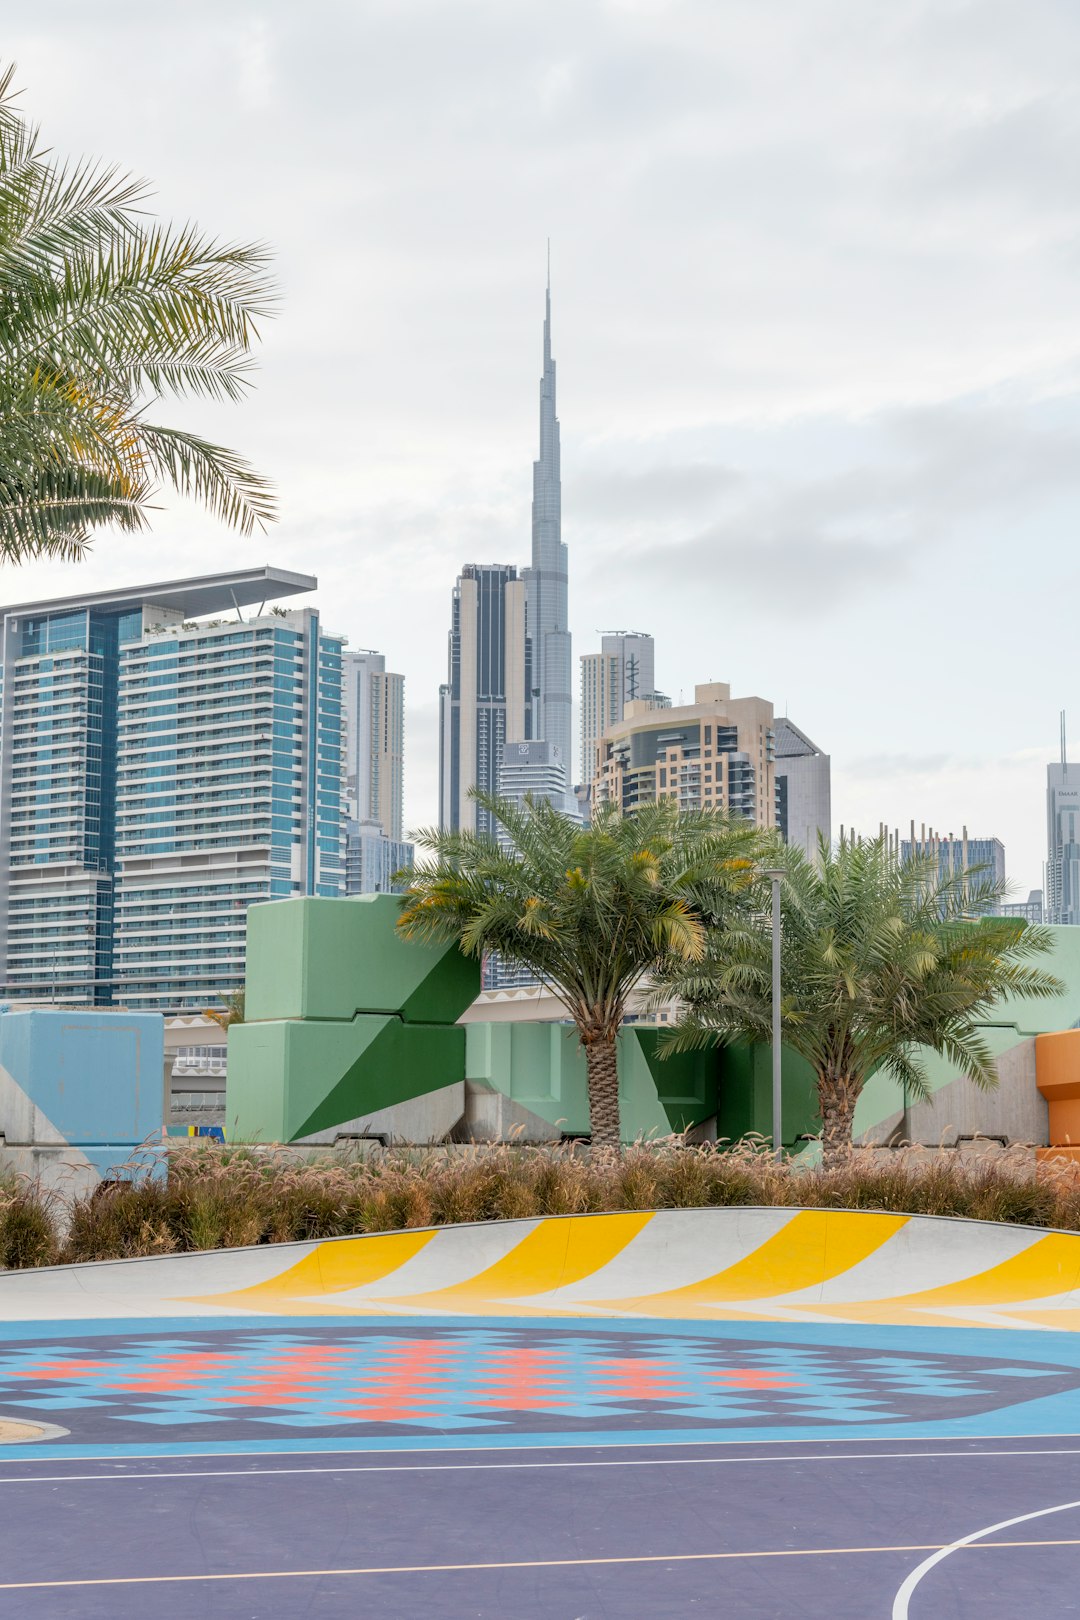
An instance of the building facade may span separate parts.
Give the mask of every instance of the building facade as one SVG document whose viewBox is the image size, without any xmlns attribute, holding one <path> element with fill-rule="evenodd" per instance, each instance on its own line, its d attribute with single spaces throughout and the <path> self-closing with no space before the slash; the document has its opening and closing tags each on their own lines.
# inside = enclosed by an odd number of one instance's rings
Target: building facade
<svg viewBox="0 0 1080 1620">
<path fill-rule="evenodd" d="M 1044 898 L 1042 889 L 1030 890 L 1026 901 L 1002 902 L 997 909 L 998 915 L 1016 918 L 1037 925 L 1042 925 L 1044 921 Z"/>
<path fill-rule="evenodd" d="M 1070 766 L 1063 758 L 1062 763 L 1047 766 L 1047 855 L 1045 911 L 1047 923 L 1061 925 L 1080 925 L 1080 766 Z"/>
<path fill-rule="evenodd" d="M 561 531 L 561 461 L 559 421 L 556 412 L 556 369 L 551 346 L 551 282 L 546 289 L 543 337 L 543 371 L 540 386 L 540 454 L 533 466 L 532 531 L 531 565 L 524 570 L 527 630 L 532 650 L 524 738 L 548 741 L 566 764 L 568 789 L 572 786 L 572 658 L 568 616 L 568 553 Z"/>
<path fill-rule="evenodd" d="M 777 824 L 785 843 L 799 846 L 811 858 L 817 854 L 821 836 L 831 845 L 831 760 L 805 734 L 786 717 L 777 717 L 774 724 L 775 738 L 777 805 Z"/>
<path fill-rule="evenodd" d="M 726 683 L 696 685 L 694 703 L 656 712 L 640 701 L 627 704 L 623 720 L 609 730 L 601 744 L 601 760 L 594 790 L 594 802 L 615 804 L 625 813 L 632 813 L 640 804 L 671 798 L 684 810 L 710 809 L 726 811 L 768 828 L 776 824 L 776 793 L 772 704 L 758 697 L 733 699 Z"/>
<path fill-rule="evenodd" d="M 472 788 L 498 793 L 504 744 L 526 740 L 526 690 L 532 676 L 526 634 L 525 585 L 512 565 L 466 565 L 454 587 L 448 649 L 448 680 L 440 689 L 440 825 L 445 829 L 496 831 L 492 818 L 469 797 Z"/>
<path fill-rule="evenodd" d="M 346 824 L 345 858 L 346 866 L 346 892 L 349 896 L 374 893 L 401 892 L 405 885 L 395 875 L 414 864 L 414 844 L 398 839 L 387 838 L 378 823 L 349 820 Z"/>
<path fill-rule="evenodd" d="M 372 650 L 343 650 L 342 655 L 342 695 L 345 732 L 345 793 L 348 816 L 355 821 L 376 823 L 388 839 L 401 841 L 403 834 L 404 677 L 386 670 L 385 656 Z"/>
<path fill-rule="evenodd" d="M 0 626 L 0 960 L 6 997 L 189 1012 L 242 987 L 248 905 L 296 894 L 344 894 L 344 851 L 340 639 L 324 634 L 315 610 L 263 612 L 266 602 L 315 588 L 315 579 L 266 567 L 5 609 Z"/>
<path fill-rule="evenodd" d="M 902 840 L 899 847 L 901 861 L 906 862 L 912 858 L 912 852 L 919 856 L 936 857 L 942 881 L 963 877 L 965 872 L 972 873 L 971 884 L 974 891 L 987 884 L 1002 889 L 1006 882 L 1005 848 L 1001 840 L 995 837 L 968 837 L 966 833 L 959 837 L 932 832 L 926 837 Z M 989 908 L 999 914 L 1003 909 L 995 900 Z M 987 910 L 989 905 L 985 901 L 978 909 Z"/>
<path fill-rule="evenodd" d="M 529 796 L 536 802 L 546 802 L 565 813 L 567 796 L 567 772 L 557 746 L 545 740 L 531 740 L 504 744 L 500 770 L 500 795 L 520 806 Z"/>
<path fill-rule="evenodd" d="M 653 637 L 643 633 L 616 632 L 602 635 L 601 652 L 583 655 L 580 660 L 581 681 L 580 710 L 581 782 L 590 787 L 600 766 L 599 745 L 606 731 L 623 719 L 627 702 L 642 701 L 652 708 L 670 708 L 670 699 L 655 690 Z"/>
<path fill-rule="evenodd" d="M 530 798 L 534 803 L 546 802 L 566 816 L 568 799 L 567 772 L 556 745 L 544 740 L 531 740 L 504 745 L 500 774 L 500 795 L 520 807 Z M 482 984 L 485 989 L 506 989 L 530 985 L 535 982 L 531 971 L 517 963 L 507 961 L 496 953 L 491 953 L 483 959 Z M 501 829 L 498 835 L 504 846 L 510 842 Z M 576 803 L 571 799 L 574 804 L 573 820 L 578 818 Z"/>
</svg>

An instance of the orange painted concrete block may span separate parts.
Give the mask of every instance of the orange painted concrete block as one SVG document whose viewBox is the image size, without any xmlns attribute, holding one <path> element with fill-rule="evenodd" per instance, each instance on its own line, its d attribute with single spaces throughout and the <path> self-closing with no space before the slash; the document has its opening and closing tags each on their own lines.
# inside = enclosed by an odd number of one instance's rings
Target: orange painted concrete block
<svg viewBox="0 0 1080 1620">
<path fill-rule="evenodd" d="M 1048 1103 L 1050 1142 L 1056 1146 L 1080 1144 L 1080 1029 L 1037 1035 L 1035 1039 L 1036 1081 L 1039 1090 Z"/>
</svg>

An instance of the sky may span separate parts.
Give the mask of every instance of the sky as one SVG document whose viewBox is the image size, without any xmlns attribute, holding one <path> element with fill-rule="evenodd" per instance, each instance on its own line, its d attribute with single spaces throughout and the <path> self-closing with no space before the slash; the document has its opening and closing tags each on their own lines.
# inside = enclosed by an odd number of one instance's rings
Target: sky
<svg viewBox="0 0 1080 1620">
<path fill-rule="evenodd" d="M 550 242 L 574 659 L 620 627 L 655 635 L 657 683 L 677 701 L 708 679 L 772 700 L 832 756 L 834 830 L 920 823 L 1002 839 L 1015 892 L 1039 885 L 1045 850 L 1045 762 L 1056 757 L 1060 708 L 1080 753 L 1080 664 L 1075 649 L 1080 577 L 1080 9 L 1073 0 L 315 0 L 264 3 L 37 0 L 4 30 L 26 111 L 58 154 L 100 157 L 152 180 L 159 216 L 273 247 L 282 301 L 264 331 L 257 388 L 241 406 L 162 405 L 157 412 L 243 451 L 278 484 L 282 518 L 270 533 L 245 540 L 168 494 L 148 535 L 98 534 L 89 561 L 0 570 L 0 600 L 12 601 L 266 561 L 315 573 L 326 627 L 381 650 L 406 679 L 406 824 L 429 825 L 437 812 L 436 716 L 453 582 L 464 562 L 529 561 L 531 462 L 536 454 L 546 238 Z"/>
</svg>

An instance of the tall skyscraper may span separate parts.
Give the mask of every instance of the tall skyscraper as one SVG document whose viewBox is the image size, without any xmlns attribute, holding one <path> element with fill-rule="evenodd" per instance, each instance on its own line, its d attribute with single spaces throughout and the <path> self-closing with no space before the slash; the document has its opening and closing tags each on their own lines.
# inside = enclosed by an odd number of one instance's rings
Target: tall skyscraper
<svg viewBox="0 0 1080 1620">
<path fill-rule="evenodd" d="M 831 843 L 831 758 L 822 752 L 805 734 L 786 717 L 777 717 L 774 723 L 775 739 L 775 770 L 777 789 L 777 823 L 785 843 L 799 845 L 811 859 L 817 854 L 819 835 Z"/>
<path fill-rule="evenodd" d="M 448 649 L 448 680 L 440 689 L 440 825 L 444 828 L 496 832 L 492 819 L 468 796 L 472 787 L 498 792 L 504 744 L 526 740 L 526 692 L 530 678 L 529 651 L 526 640 L 525 586 L 513 565 L 469 565 L 464 568 L 454 587 Z"/>
<path fill-rule="evenodd" d="M 651 634 L 616 632 L 602 636 L 601 652 L 581 656 L 580 734 L 581 738 L 581 782 L 588 787 L 593 783 L 600 763 L 599 744 L 608 729 L 622 720 L 627 702 L 643 701 L 651 708 L 670 707 L 670 699 L 655 690 L 654 665 L 654 642 Z"/>
<path fill-rule="evenodd" d="M 561 534 L 561 477 L 559 421 L 556 412 L 556 369 L 551 350 L 551 299 L 549 279 L 546 291 L 543 336 L 543 373 L 540 385 L 540 454 L 533 467 L 532 532 L 532 565 L 524 570 L 527 630 L 531 646 L 531 679 L 527 696 L 527 738 L 551 742 L 567 766 L 568 794 L 572 779 L 572 664 L 568 612 L 568 553 Z"/>
<path fill-rule="evenodd" d="M 340 639 L 325 634 L 312 609 L 242 616 L 242 609 L 316 588 L 315 578 L 262 566 L 230 573 L 9 607 L 0 616 L 0 995 L 80 1003 L 198 1011 L 244 983 L 246 909 L 252 903 L 297 894 L 344 893 Z"/>
<path fill-rule="evenodd" d="M 360 822 L 377 824 L 388 839 L 400 841 L 403 835 L 403 779 L 404 677 L 387 671 L 385 656 L 372 650 L 344 650 L 342 654 L 342 693 L 345 730 L 345 795 L 349 817 Z"/>
</svg>

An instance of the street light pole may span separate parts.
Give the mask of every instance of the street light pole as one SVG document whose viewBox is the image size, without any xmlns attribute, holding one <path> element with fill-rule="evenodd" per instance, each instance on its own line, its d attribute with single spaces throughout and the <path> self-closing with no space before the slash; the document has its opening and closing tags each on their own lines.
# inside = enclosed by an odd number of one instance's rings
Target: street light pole
<svg viewBox="0 0 1080 1620">
<path fill-rule="evenodd" d="M 772 893 L 771 921 L 772 925 L 772 969 L 771 992 L 772 1027 L 772 1136 L 774 1157 L 779 1164 L 783 1157 L 782 1132 L 781 997 L 781 881 L 784 875 L 784 869 L 765 869 L 763 875 L 771 879 Z"/>
</svg>

